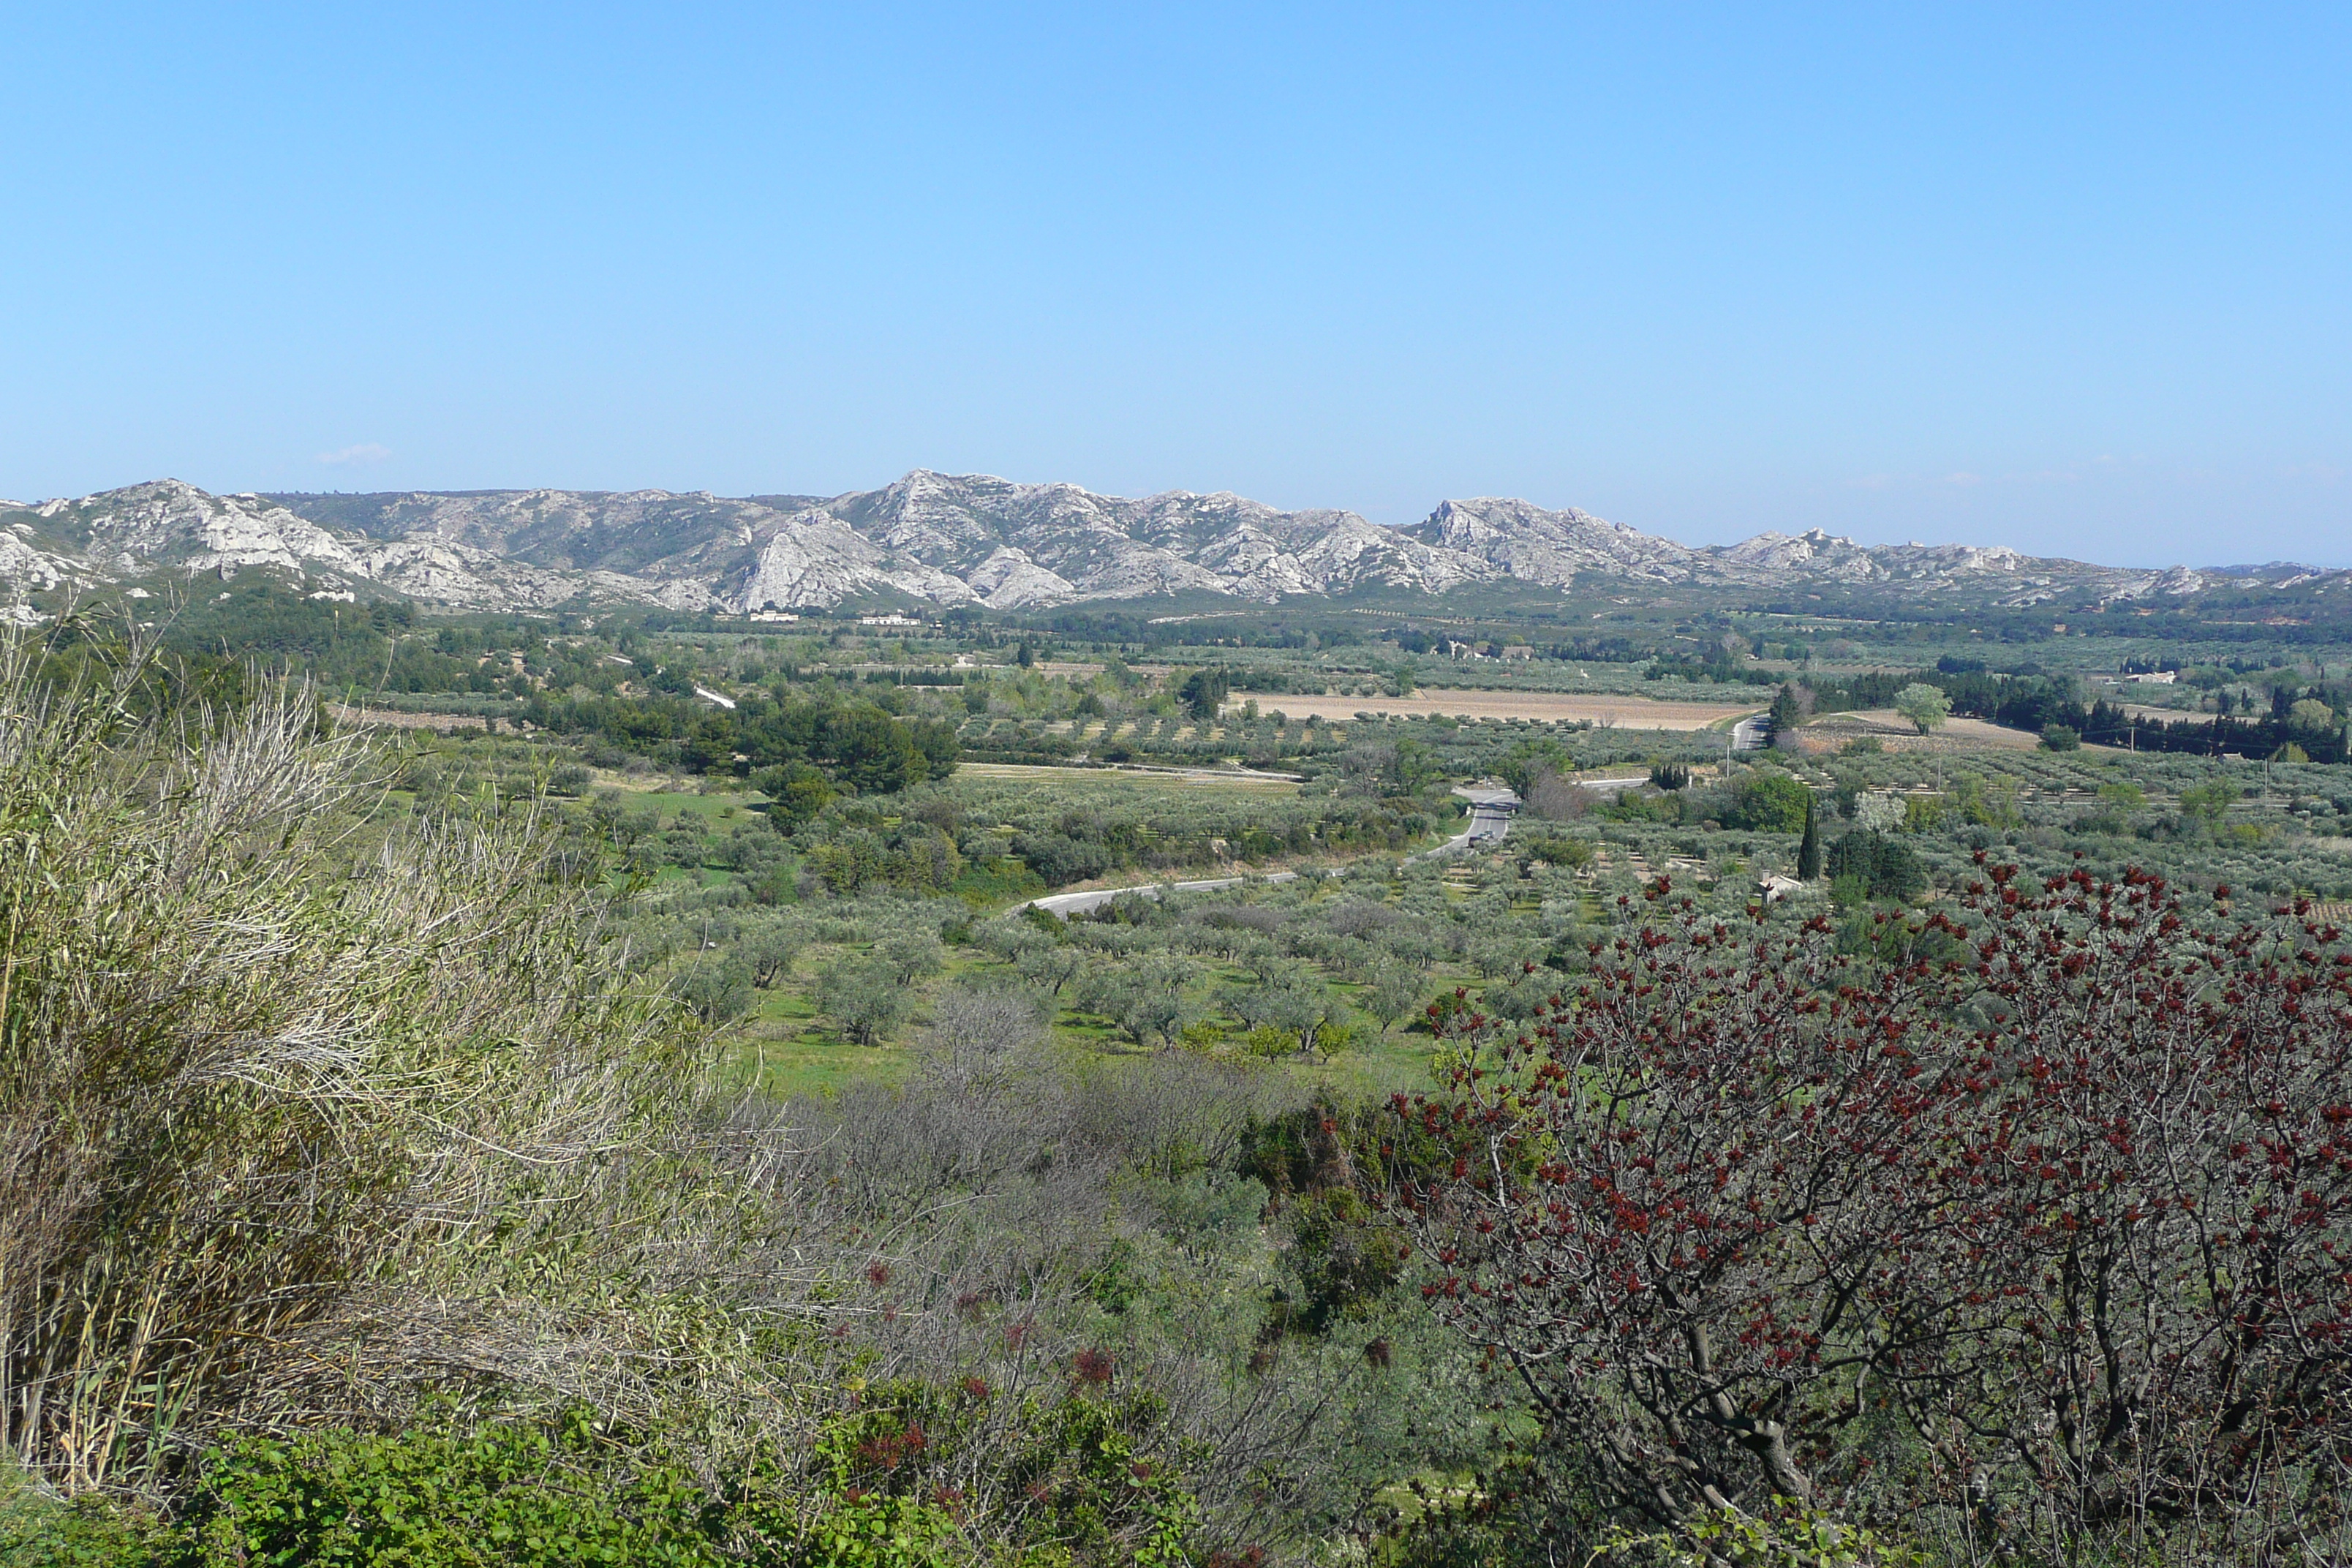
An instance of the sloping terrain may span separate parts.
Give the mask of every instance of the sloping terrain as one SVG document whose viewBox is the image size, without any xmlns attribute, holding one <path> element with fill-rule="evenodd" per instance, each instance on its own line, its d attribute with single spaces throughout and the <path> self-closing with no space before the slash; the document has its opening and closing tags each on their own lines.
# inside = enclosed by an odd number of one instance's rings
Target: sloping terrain
<svg viewBox="0 0 2352 1568">
<path fill-rule="evenodd" d="M 1570 587 L 1881 588 L 2021 606 L 2066 596 L 2105 601 L 2277 590 L 2340 591 L 2352 575 L 2285 563 L 2199 572 L 2117 569 L 1969 545 L 1864 546 L 1822 531 L 1761 533 L 1737 544 L 1696 549 L 1574 510 L 1551 510 L 1512 498 L 1447 500 L 1414 526 L 1391 529 L 1339 509 L 1285 511 L 1226 492 L 1116 498 L 1069 486 L 917 470 L 881 489 L 830 498 L 561 490 L 214 495 L 173 479 L 37 505 L 0 501 L 0 576 L 18 593 L 201 573 L 268 570 L 313 582 L 314 592 L 390 594 L 457 608 L 527 609 L 572 603 L 642 603 L 734 614 L 878 600 L 1011 610 L 1084 600 L 1129 600 L 1204 593 L 1269 604 L 1297 595 L 1434 595 L 1482 584 Z"/>
</svg>

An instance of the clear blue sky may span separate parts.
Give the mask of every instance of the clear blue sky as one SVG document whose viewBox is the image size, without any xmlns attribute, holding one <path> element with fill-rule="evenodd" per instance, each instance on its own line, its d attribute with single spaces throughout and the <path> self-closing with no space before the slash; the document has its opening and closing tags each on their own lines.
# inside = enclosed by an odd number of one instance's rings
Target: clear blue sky
<svg viewBox="0 0 2352 1568">
<path fill-rule="evenodd" d="M 0 6 L 0 495 L 35 499 L 172 474 L 216 489 L 579 486 L 838 492 L 924 466 L 1139 492 L 1189 487 L 1411 521 L 1444 496 L 1517 494 L 1702 543 L 1816 524 L 1870 540 L 1966 540 L 2134 563 L 2352 556 L 2352 7 L 1957 6 Z"/>
</svg>

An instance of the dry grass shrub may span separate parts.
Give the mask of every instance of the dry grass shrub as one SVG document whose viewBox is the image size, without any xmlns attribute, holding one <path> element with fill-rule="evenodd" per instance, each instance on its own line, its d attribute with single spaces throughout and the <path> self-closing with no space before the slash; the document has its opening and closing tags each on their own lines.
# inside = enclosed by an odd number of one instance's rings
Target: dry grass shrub
<svg viewBox="0 0 2352 1568">
<path fill-rule="evenodd" d="M 867 1378 L 911 1377 L 949 1388 L 973 1378 L 992 1392 L 973 1440 L 939 1459 L 935 1483 L 953 1488 L 983 1513 L 1016 1518 L 1027 1505 L 1007 1483 L 1026 1407 L 1067 1399 L 1081 1355 L 1105 1355 L 1119 1389 L 1145 1389 L 1186 1451 L 1187 1478 L 1203 1505 L 1211 1539 L 1265 1542 L 1276 1530 L 1267 1504 L 1349 1492 L 1348 1432 L 1383 1402 L 1386 1388 L 1352 1335 L 1325 1344 L 1265 1332 L 1270 1273 L 1228 1259 L 1221 1273 L 1189 1261 L 1155 1235 L 1169 1185 L 1234 1165 L 1248 1124 L 1296 1107 L 1299 1094 L 1280 1077 L 1178 1053 L 1082 1068 L 1049 1042 L 1031 993 L 951 988 L 940 996 L 908 1079 L 782 1105 L 744 1102 L 722 1140 L 777 1228 L 741 1255 L 745 1271 L 728 1289 L 748 1314 L 772 1314 L 860 1347 Z M 1138 1287 L 1132 1303 L 1116 1304 L 1129 1279 Z"/>
<path fill-rule="evenodd" d="M 1095 1412 L 1178 1449 L 1210 1515 L 1237 1540 L 1302 1468 L 1325 1492 L 1345 1491 L 1343 1424 L 1380 1407 L 1356 1344 L 1271 1350 L 1260 1321 L 1272 1277 L 1252 1210 L 1218 1275 L 1161 1237 L 1165 1195 L 1233 1165 L 1247 1124 L 1290 1106 L 1279 1079 L 1179 1055 L 1086 1069 L 1053 1052 L 1028 993 L 950 991 L 908 1083 L 786 1106 L 704 1099 L 706 1033 L 618 957 L 603 888 L 572 876 L 530 805 L 382 830 L 367 746 L 317 732 L 308 692 L 279 687 L 236 713 L 138 718 L 136 660 L 73 687 L 37 678 L 39 649 L 0 655 L 0 1425 L 11 1458 L 49 1491 L 182 1493 L 194 1457 L 231 1431 L 405 1426 L 425 1394 L 451 1396 L 457 1416 L 581 1404 L 688 1464 L 714 1494 L 766 1464 L 806 1523 L 837 1502 L 814 1468 L 824 1431 L 863 1419 L 860 1391 L 898 1378 L 952 1401 L 984 1386 L 969 1436 L 921 1462 L 1003 1540 L 1040 1508 L 1024 1478 L 1044 1428 Z"/>
<path fill-rule="evenodd" d="M 364 745 L 316 732 L 309 692 L 280 686 L 236 713 L 136 718 L 137 658 L 65 687 L 37 678 L 42 650 L 21 645 L 0 657 L 0 1412 L 10 1454 L 65 1490 L 152 1484 L 220 1426 L 364 1418 L 396 1407 L 418 1388 L 517 1379 L 596 1391 L 615 1404 L 646 1377 L 618 1316 L 562 1280 L 646 1279 L 636 1238 L 611 1223 L 661 1171 L 650 1154 L 696 1080 L 695 1037 L 655 994 L 612 980 L 598 958 L 597 898 L 547 873 L 545 841 L 528 818 L 449 823 L 361 839 L 373 793 Z"/>
</svg>

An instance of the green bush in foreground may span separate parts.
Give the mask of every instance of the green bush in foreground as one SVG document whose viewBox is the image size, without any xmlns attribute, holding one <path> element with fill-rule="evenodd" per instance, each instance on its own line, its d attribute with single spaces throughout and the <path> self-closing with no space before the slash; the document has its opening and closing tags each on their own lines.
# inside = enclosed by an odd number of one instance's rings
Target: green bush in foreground
<svg viewBox="0 0 2352 1568">
<path fill-rule="evenodd" d="M 1157 1438 L 1164 1410 L 1148 1394 L 1111 1395 L 1117 1368 L 1108 1354 L 1083 1352 L 1063 1397 L 1024 1399 L 1007 1411 L 977 1379 L 951 1392 L 906 1381 L 876 1390 L 826 1422 L 806 1459 L 765 1453 L 713 1484 L 665 1446 L 612 1428 L 583 1406 L 535 1421 L 431 1422 L 389 1435 L 335 1428 L 291 1438 L 247 1436 L 211 1451 L 177 1523 L 89 1497 L 66 1505 L 21 1489 L 0 1499 L 0 1560 L 14 1568 L 558 1568 L 605 1563 L 640 1568 L 720 1568 L 727 1564 L 791 1564 L 814 1568 L 897 1568 L 985 1560 L 1011 1564 L 1180 1563 L 1197 1509 Z M 1006 1460 L 994 1473 L 972 1466 L 985 1449 Z"/>
</svg>

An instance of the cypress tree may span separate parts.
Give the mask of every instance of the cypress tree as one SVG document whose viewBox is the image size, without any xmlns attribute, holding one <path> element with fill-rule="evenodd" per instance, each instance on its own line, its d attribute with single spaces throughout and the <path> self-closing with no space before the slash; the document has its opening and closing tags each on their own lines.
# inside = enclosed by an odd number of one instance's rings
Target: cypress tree
<svg viewBox="0 0 2352 1568">
<path fill-rule="evenodd" d="M 1816 880 L 1822 873 L 1822 856 L 1815 802 L 1809 796 L 1806 806 L 1803 829 L 1798 858 L 1798 878 L 1804 881 Z"/>
</svg>

